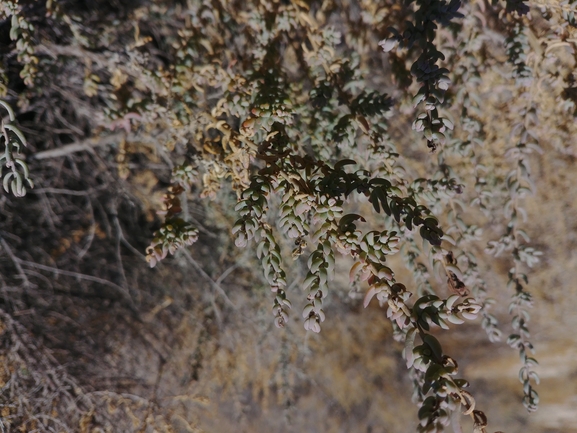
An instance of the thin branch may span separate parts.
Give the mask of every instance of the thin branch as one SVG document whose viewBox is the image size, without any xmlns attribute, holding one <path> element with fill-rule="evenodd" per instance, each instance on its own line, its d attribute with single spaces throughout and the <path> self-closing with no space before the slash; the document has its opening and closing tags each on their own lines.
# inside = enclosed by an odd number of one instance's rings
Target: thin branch
<svg viewBox="0 0 577 433">
<path fill-rule="evenodd" d="M 119 132 L 104 136 L 93 137 L 74 143 L 70 144 L 54 149 L 38 152 L 30 157 L 32 159 L 38 160 L 61 157 L 77 152 L 86 151 L 118 141 L 125 136 L 125 132 Z M 135 136 L 131 136 L 130 139 L 135 139 Z"/>
<path fill-rule="evenodd" d="M 58 215 L 56 215 L 52 209 L 52 207 L 49 200 L 45 193 L 40 193 L 41 200 L 42 200 L 44 204 L 43 209 L 43 214 L 45 215 L 46 221 L 50 227 L 52 231 L 52 232 L 56 232 L 56 227 L 54 219 L 52 214 L 54 214 L 54 216 L 58 221 Z"/>
<path fill-rule="evenodd" d="M 169 297 L 166 297 L 163 301 L 163 302 L 157 305 L 150 311 L 143 316 L 143 321 L 146 322 L 151 322 L 158 313 L 164 309 L 168 307 L 173 303 L 173 299 Z"/>
<path fill-rule="evenodd" d="M 210 302 L 214 312 L 217 323 L 219 330 L 222 330 L 223 321 L 222 320 L 222 316 L 218 307 L 215 302 L 216 294 L 212 293 L 210 297 Z"/>
<path fill-rule="evenodd" d="M 37 263 L 24 260 L 14 257 L 15 261 L 21 265 L 28 266 L 61 275 L 73 277 L 102 284 L 110 287 L 115 289 L 123 295 L 123 297 L 129 301 L 132 306 L 132 300 L 127 290 L 116 284 L 110 281 L 97 277 L 72 271 L 64 270 L 49 266 L 44 265 Z"/>
<path fill-rule="evenodd" d="M 6 252 L 12 261 L 16 268 L 18 272 L 20 277 L 23 281 L 24 287 L 27 288 L 31 287 L 32 285 L 28 279 L 20 263 L 20 259 L 15 256 L 10 247 L 4 239 L 0 236 L 0 243 L 5 252 Z"/>
<path fill-rule="evenodd" d="M 129 250 L 144 261 L 146 260 L 146 256 L 143 254 L 131 244 L 128 241 L 124 235 L 123 231 L 118 219 L 117 214 L 113 214 L 114 224 L 115 225 L 120 242 L 126 246 Z"/>
<path fill-rule="evenodd" d="M 206 227 L 190 214 L 190 209 L 189 212 L 188 221 L 192 222 L 199 230 L 202 233 L 212 238 L 218 238 L 218 235 L 213 232 L 212 232 L 206 228 Z"/>
<path fill-rule="evenodd" d="M 91 198 L 87 195 L 87 206 L 89 209 L 89 214 L 91 218 L 91 225 L 86 244 L 78 254 L 78 258 L 80 259 L 87 253 L 91 246 L 95 236 L 96 230 L 96 222 L 94 216 L 94 210 L 92 205 Z"/>
<path fill-rule="evenodd" d="M 62 45 L 47 43 L 35 46 L 35 54 L 40 54 L 49 55 L 56 59 L 59 56 L 63 56 L 76 57 L 82 59 L 88 59 L 101 67 L 107 66 L 109 59 L 104 56 L 104 55 L 87 50 L 75 45 Z"/>
<path fill-rule="evenodd" d="M 116 235 L 119 240 L 123 244 L 133 253 L 144 261 L 146 258 L 144 254 L 143 254 L 128 241 L 124 235 L 122 228 L 118 219 L 117 212 L 115 209 L 112 214 L 111 214 L 113 218 L 116 231 Z M 91 210 L 93 216 L 93 212 L 91 201 L 90 204 Z M 94 215 L 92 219 L 94 222 Z M 65 189 L 61 191 L 66 191 Z M 93 226 L 95 224 L 93 221 Z"/>
<path fill-rule="evenodd" d="M 78 196 L 84 196 L 89 194 L 89 191 L 81 191 L 65 189 L 48 187 L 46 188 L 37 188 L 30 191 L 31 193 L 36 194 L 44 193 L 59 194 L 71 195 Z"/>
<path fill-rule="evenodd" d="M 220 285 L 228 275 L 234 271 L 238 266 L 238 264 L 235 264 L 231 266 L 222 273 L 216 281 L 216 283 Z"/>
<path fill-rule="evenodd" d="M 114 211 L 111 215 L 115 227 L 116 249 L 116 254 L 119 265 L 119 270 L 122 278 L 123 284 L 126 288 L 128 293 L 128 284 L 124 268 L 121 251 L 120 247 L 121 241 L 121 235 L 122 231 L 119 223 L 117 214 L 115 208 Z"/>
<path fill-rule="evenodd" d="M 121 234 L 121 242 L 132 252 L 139 257 L 144 261 L 146 261 L 146 256 L 143 254 L 131 244 L 127 241 L 123 234 Z"/>
<path fill-rule="evenodd" d="M 54 114 L 56 118 L 62 122 L 63 124 L 69 128 L 75 133 L 81 136 L 85 134 L 84 133 L 81 129 L 67 121 L 62 115 L 60 111 L 61 110 L 54 110 Z"/>
<path fill-rule="evenodd" d="M 235 305 L 230 299 L 222 287 L 210 277 L 192 256 L 192 254 L 184 247 L 182 250 L 184 254 L 189 261 L 195 268 L 211 285 L 223 298 L 228 305 L 236 309 Z"/>
</svg>

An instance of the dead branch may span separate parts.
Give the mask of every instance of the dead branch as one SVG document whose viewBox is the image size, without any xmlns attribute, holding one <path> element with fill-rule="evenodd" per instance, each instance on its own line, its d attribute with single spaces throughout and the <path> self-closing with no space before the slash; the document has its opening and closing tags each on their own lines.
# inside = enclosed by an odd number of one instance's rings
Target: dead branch
<svg viewBox="0 0 577 433">
<path fill-rule="evenodd" d="M 10 247 L 4 239 L 0 236 L 0 243 L 5 252 L 6 252 L 12 261 L 18 272 L 19 276 L 22 280 L 25 288 L 31 287 L 31 284 L 26 275 L 20 263 L 20 259 L 15 256 L 12 251 Z"/>
<path fill-rule="evenodd" d="M 54 149 L 39 152 L 31 156 L 31 159 L 40 160 L 65 156 L 76 152 L 89 151 L 97 147 L 99 147 L 119 141 L 125 134 L 123 131 L 106 136 L 92 137 L 79 142 L 73 143 Z M 135 135 L 130 137 L 134 139 Z"/>
<path fill-rule="evenodd" d="M 93 276 L 72 271 L 68 271 L 45 265 L 20 259 L 14 256 L 14 260 L 16 261 L 21 265 L 29 266 L 35 268 L 51 272 L 55 274 L 63 275 L 94 282 L 102 284 L 115 289 L 121 294 L 123 298 L 127 300 L 131 306 L 133 306 L 133 302 L 131 297 L 127 290 L 116 284 L 108 280 Z"/>
<path fill-rule="evenodd" d="M 234 303 L 230 299 L 222 287 L 210 277 L 192 256 L 192 254 L 185 248 L 181 250 L 185 253 L 184 254 L 188 260 L 195 268 L 201 275 L 201 276 L 207 280 L 210 284 L 223 298 L 228 305 L 235 309 L 237 308 Z"/>
</svg>

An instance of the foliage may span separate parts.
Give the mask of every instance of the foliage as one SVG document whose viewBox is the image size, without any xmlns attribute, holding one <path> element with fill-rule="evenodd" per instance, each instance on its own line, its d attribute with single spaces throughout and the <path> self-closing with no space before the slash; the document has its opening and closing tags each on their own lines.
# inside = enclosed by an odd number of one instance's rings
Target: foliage
<svg viewBox="0 0 577 433">
<path fill-rule="evenodd" d="M 76 111 L 87 113 L 82 129 L 66 122 L 78 141 L 87 131 L 103 140 L 37 148 L 37 162 L 106 144 L 108 139 L 117 144 L 116 175 L 121 181 L 135 175 L 126 161 L 147 149 L 154 161 L 170 171 L 161 211 L 162 221 L 145 253 L 151 267 L 202 239 L 206 223 L 194 220 L 187 203 L 223 207 L 237 247 L 253 246 L 272 294 L 273 321 L 278 328 L 286 327 L 296 294 L 291 293 L 292 280 L 304 290 L 302 312 L 304 329 L 317 333 L 331 326 L 331 284 L 345 256 L 353 294 L 363 289 L 366 308 L 374 297 L 386 312 L 413 380 L 420 432 L 441 432 L 462 413 L 471 417 L 475 432 L 486 432 L 488 418 L 479 410 L 456 361 L 443 350 L 439 331 L 482 317 L 481 325 L 492 343 L 501 339 L 476 245 L 484 239 L 483 228 L 491 228 L 486 253 L 493 256 L 510 255 L 511 333 L 506 342 L 520 354 L 524 406 L 531 412 L 538 408 L 536 360 L 528 327 L 532 299 L 527 271 L 541 258 L 523 227 L 528 217 L 523 200 L 535 190 L 531 174 L 531 158 L 545 148 L 568 153 L 575 136 L 576 94 L 575 2 L 508 0 L 494 3 L 427 0 L 400 2 L 190 0 L 142 2 L 127 11 L 125 19 L 99 16 L 96 10 L 83 11 L 81 2 L 4 2 L 0 12 L 10 26 L 11 54 L 4 59 L 5 100 L 17 103 L 21 113 L 46 111 L 44 88 L 72 98 Z M 11 121 L 2 123 L 3 141 L 4 189 L 19 197 L 25 194 L 24 180 L 33 186 L 22 151 L 25 140 L 9 103 L 1 102 Z M 109 283 L 132 309 L 136 308 L 122 265 L 120 243 L 126 243 L 115 208 L 113 212 L 121 284 Z M 399 255 L 414 281 L 401 281 L 394 256 Z M 306 269 L 301 278 L 293 270 L 302 264 Z M 11 257 L 17 271 L 23 260 Z"/>
<path fill-rule="evenodd" d="M 25 161 L 16 155 L 20 154 L 22 146 L 26 146 L 26 141 L 23 134 L 16 126 L 11 123 L 15 121 L 15 116 L 11 107 L 5 102 L 0 100 L 0 104 L 8 112 L 9 118 L 9 123 L 4 123 L 3 119 L 0 127 L 2 130 L 2 141 L 4 148 L 4 153 L 0 158 L 1 165 L 0 168 L 0 178 L 2 175 L 2 165 L 11 170 L 3 176 L 3 187 L 6 192 L 11 192 L 18 197 L 23 197 L 26 193 L 26 188 L 24 185 L 24 180 L 28 183 L 30 187 L 33 187 L 33 183 L 29 176 L 29 171 L 28 166 Z"/>
</svg>

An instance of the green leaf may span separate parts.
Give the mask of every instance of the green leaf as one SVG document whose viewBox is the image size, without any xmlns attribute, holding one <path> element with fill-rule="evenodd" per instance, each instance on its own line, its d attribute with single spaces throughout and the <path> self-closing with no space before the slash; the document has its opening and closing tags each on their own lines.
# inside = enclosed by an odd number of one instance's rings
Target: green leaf
<svg viewBox="0 0 577 433">
<path fill-rule="evenodd" d="M 379 199 L 378 196 L 378 189 L 374 189 L 371 193 L 369 200 L 372 205 L 377 213 L 380 213 Z"/>
<path fill-rule="evenodd" d="M 5 123 L 4 128 L 13 132 L 18 138 L 20 142 L 21 143 L 25 146 L 27 146 L 27 143 L 25 138 L 21 131 L 15 126 L 10 124 L 6 124 Z"/>
<path fill-rule="evenodd" d="M 413 365 L 414 359 L 414 353 L 413 353 L 415 338 L 417 334 L 417 328 L 411 328 L 407 333 L 405 341 L 404 353 L 406 361 L 407 368 L 409 368 Z"/>
<path fill-rule="evenodd" d="M 8 104 L 4 101 L 0 99 L 0 105 L 5 108 L 9 115 L 9 118 L 11 122 L 15 121 L 15 116 L 14 112 L 9 104 Z"/>
<path fill-rule="evenodd" d="M 435 337 L 430 334 L 424 334 L 422 337 L 424 343 L 428 345 L 433 353 L 438 360 L 442 359 L 442 347 L 439 342 Z"/>
<path fill-rule="evenodd" d="M 339 229 L 342 231 L 353 222 L 357 220 L 361 220 L 362 222 L 366 222 L 366 219 L 362 216 L 358 214 L 347 214 L 342 217 L 339 222 Z"/>
<path fill-rule="evenodd" d="M 334 169 L 335 171 L 339 171 L 343 168 L 342 167 L 349 165 L 353 165 L 357 162 L 351 159 L 345 159 L 339 161 L 335 164 Z"/>
<path fill-rule="evenodd" d="M 318 282 L 318 277 L 317 275 L 310 272 L 309 272 L 303 283 L 303 289 L 306 290 L 310 288 L 314 283 L 315 285 L 317 280 Z"/>
</svg>

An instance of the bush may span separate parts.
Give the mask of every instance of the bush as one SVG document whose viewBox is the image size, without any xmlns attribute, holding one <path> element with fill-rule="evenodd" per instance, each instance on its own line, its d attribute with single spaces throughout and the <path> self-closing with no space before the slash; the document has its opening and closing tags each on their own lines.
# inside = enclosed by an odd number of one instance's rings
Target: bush
<svg viewBox="0 0 577 433">
<path fill-rule="evenodd" d="M 138 255 L 152 225 L 157 227 L 145 257 L 151 267 L 177 252 L 198 266 L 186 248 L 212 233 L 211 222 L 197 220 L 218 208 L 219 219 L 231 227 L 236 247 L 253 246 L 270 288 L 274 325 L 285 328 L 297 295 L 291 293 L 291 279 L 305 291 L 302 308 L 303 328 L 316 334 L 338 320 L 326 305 L 334 276 L 349 268 L 352 299 L 363 292 L 365 308 L 375 299 L 385 309 L 412 380 L 421 432 L 442 431 L 462 413 L 471 417 L 475 432 L 486 432 L 487 419 L 459 374 L 457 361 L 441 347 L 438 331 L 479 318 L 490 342 L 500 341 L 501 333 L 491 307 L 479 245 L 487 241 L 486 255 L 509 257 L 508 283 L 512 331 L 506 342 L 520 354 L 524 405 L 530 413 L 538 408 L 536 362 L 528 326 L 532 302 L 527 271 L 541 260 L 526 231 L 525 198 L 536 190 L 531 173 L 532 156 L 546 151 L 569 152 L 575 133 L 575 78 L 576 2 L 520 1 L 465 3 L 455 0 L 421 0 L 405 2 L 277 1 L 145 1 L 128 3 L 65 1 L 29 2 L 12 0 L 2 3 L 5 50 L 2 63 L 3 95 L 10 122 L 3 122 L 4 188 L 7 194 L 25 196 L 25 181 L 40 185 L 35 197 L 5 210 L 6 231 L 24 240 L 15 254 L 5 233 L 1 248 L 10 260 L 4 272 L 19 275 L 19 287 L 33 287 L 31 269 L 88 281 L 109 288 L 106 296 L 138 316 L 146 303 L 135 295 L 134 282 L 146 276 L 136 264 L 125 273 L 121 246 Z M 156 182 L 165 189 L 159 221 L 150 212 L 161 201 L 150 192 Z M 24 134 L 31 137 L 31 176 L 23 156 Z M 88 228 L 88 242 L 71 247 L 70 235 Z M 27 305 L 26 294 L 18 290 L 6 304 Z M 17 221 L 24 209 L 40 221 L 38 228 L 24 216 Z M 403 265 L 413 276 L 412 282 L 397 277 Z M 98 230 L 113 243 L 98 247 Z M 64 221 L 55 205 L 76 215 Z M 44 231 L 36 240 L 26 239 L 28 230 Z M 224 303 L 231 303 L 216 282 L 211 280 Z M 37 242 L 54 252 L 45 255 L 32 244 Z M 144 194 L 136 192 L 141 183 L 150 185 Z M 51 421 L 38 420 L 48 432 Z M 65 200 L 45 195 L 65 193 Z M 106 265 L 112 254 L 116 268 Z"/>
</svg>

